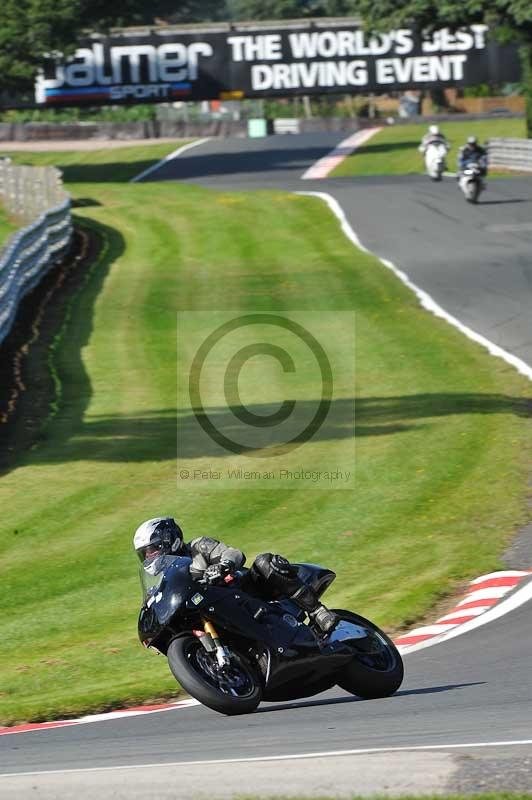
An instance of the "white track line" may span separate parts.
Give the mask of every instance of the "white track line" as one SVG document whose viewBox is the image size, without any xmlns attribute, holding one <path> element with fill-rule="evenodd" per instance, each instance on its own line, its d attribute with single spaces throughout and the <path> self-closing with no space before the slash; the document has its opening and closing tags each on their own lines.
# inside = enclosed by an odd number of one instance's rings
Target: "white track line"
<svg viewBox="0 0 532 800">
<path fill-rule="evenodd" d="M 171 767 L 183 767 L 279 761 L 313 759 L 318 758 L 350 756 L 385 753 L 447 750 L 495 747 L 532 745 L 532 739 L 484 742 L 450 743 L 423 745 L 380 747 L 345 750 L 266 756 L 174 762 L 164 762 L 84 768 L 73 768 L 61 770 L 48 770 L 8 773 L 0 773 L 0 778 L 7 778 L 56 774 L 86 773 L 121 770 L 132 770 Z"/>
<path fill-rule="evenodd" d="M 210 137 L 205 137 L 200 139 L 199 139 L 181 146 L 158 162 L 152 165 L 137 175 L 130 179 L 129 183 L 134 183 L 139 181 L 148 175 L 153 173 L 164 165 L 169 161 L 172 160 L 188 150 L 200 145 L 208 141 Z"/>
<path fill-rule="evenodd" d="M 406 273 L 396 267 L 390 260 L 377 256 L 364 246 L 348 221 L 342 208 L 336 199 L 328 193 L 316 191 L 297 191 L 296 194 L 318 197 L 324 201 L 339 220 L 343 232 L 352 243 L 361 250 L 378 258 L 382 264 L 392 271 L 402 282 L 415 293 L 422 307 L 436 316 L 443 319 L 456 328 L 468 338 L 483 346 L 492 356 L 500 358 L 513 367 L 520 373 L 532 381 L 532 367 L 521 359 L 500 347 L 482 335 L 465 325 L 452 315 L 443 309 L 429 294 L 413 283 Z"/>
<path fill-rule="evenodd" d="M 336 147 L 308 168 L 300 178 L 304 180 L 309 179 L 321 179 L 327 177 L 334 168 L 359 147 L 374 136 L 374 135 L 382 130 L 382 126 L 381 127 L 369 128 L 358 131 L 340 142 Z"/>
</svg>

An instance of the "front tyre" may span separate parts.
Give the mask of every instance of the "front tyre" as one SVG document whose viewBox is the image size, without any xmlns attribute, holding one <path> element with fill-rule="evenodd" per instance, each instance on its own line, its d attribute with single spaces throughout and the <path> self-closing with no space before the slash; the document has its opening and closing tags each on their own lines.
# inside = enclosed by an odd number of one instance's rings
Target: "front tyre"
<svg viewBox="0 0 532 800">
<path fill-rule="evenodd" d="M 469 203 L 476 204 L 480 193 L 480 186 L 478 181 L 472 181 L 466 184 L 465 191 L 465 195 L 466 199 Z"/>
<path fill-rule="evenodd" d="M 352 612 L 334 609 L 341 619 L 363 627 L 369 635 L 364 639 L 354 640 L 353 644 L 356 648 L 353 658 L 342 671 L 338 685 L 345 690 L 361 698 L 368 699 L 387 697 L 395 693 L 401 685 L 404 675 L 404 669 L 401 656 L 391 639 L 372 622 Z"/>
<path fill-rule="evenodd" d="M 234 715 L 250 713 L 258 706 L 262 698 L 262 690 L 257 676 L 245 660 L 239 655 L 231 653 L 231 666 L 222 670 L 218 667 L 215 657 L 206 651 L 200 641 L 195 636 L 186 636 L 173 639 L 168 648 L 167 657 L 171 672 L 187 692 L 203 704 L 220 713 L 227 715 Z"/>
</svg>

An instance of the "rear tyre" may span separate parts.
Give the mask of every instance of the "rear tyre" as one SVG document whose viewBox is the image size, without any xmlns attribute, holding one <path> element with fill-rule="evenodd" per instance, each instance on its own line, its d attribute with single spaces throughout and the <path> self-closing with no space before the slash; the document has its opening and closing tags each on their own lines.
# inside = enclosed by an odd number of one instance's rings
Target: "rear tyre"
<svg viewBox="0 0 532 800">
<path fill-rule="evenodd" d="M 353 623 L 366 629 L 369 637 L 360 641 L 353 659 L 342 671 L 338 685 L 345 690 L 361 698 L 368 699 L 387 697 L 395 693 L 401 685 L 404 675 L 404 669 L 401 656 L 391 639 L 372 622 L 352 612 L 334 609 L 341 619 Z"/>
<path fill-rule="evenodd" d="M 170 671 L 187 692 L 203 704 L 220 713 L 227 715 L 235 715 L 249 713 L 255 710 L 262 698 L 262 690 L 257 675 L 251 667 L 240 655 L 232 653 L 232 665 L 226 670 L 220 671 L 213 655 L 208 653 L 196 637 L 186 636 L 173 639 L 168 648 L 167 655 Z"/>
</svg>

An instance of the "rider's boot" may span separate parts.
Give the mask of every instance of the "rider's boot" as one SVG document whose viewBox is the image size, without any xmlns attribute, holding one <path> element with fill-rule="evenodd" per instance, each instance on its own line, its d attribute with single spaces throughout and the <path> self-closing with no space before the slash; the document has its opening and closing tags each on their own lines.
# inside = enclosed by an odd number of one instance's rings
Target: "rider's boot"
<svg viewBox="0 0 532 800">
<path fill-rule="evenodd" d="M 315 626 L 320 632 L 325 634 L 330 632 L 339 621 L 338 615 L 322 604 L 312 589 L 303 583 L 294 593 L 290 595 L 290 599 L 306 612 Z"/>
</svg>

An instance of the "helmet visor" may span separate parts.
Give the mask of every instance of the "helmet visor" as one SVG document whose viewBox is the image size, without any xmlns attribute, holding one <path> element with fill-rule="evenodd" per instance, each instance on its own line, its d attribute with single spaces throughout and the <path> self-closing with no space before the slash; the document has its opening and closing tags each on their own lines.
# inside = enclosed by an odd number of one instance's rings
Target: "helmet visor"
<svg viewBox="0 0 532 800">
<path fill-rule="evenodd" d="M 162 541 L 158 543 L 150 543 L 147 545 L 138 549 L 137 552 L 140 562 L 143 563 L 147 560 L 150 561 L 156 557 L 162 554 L 163 550 L 163 546 Z"/>
</svg>

